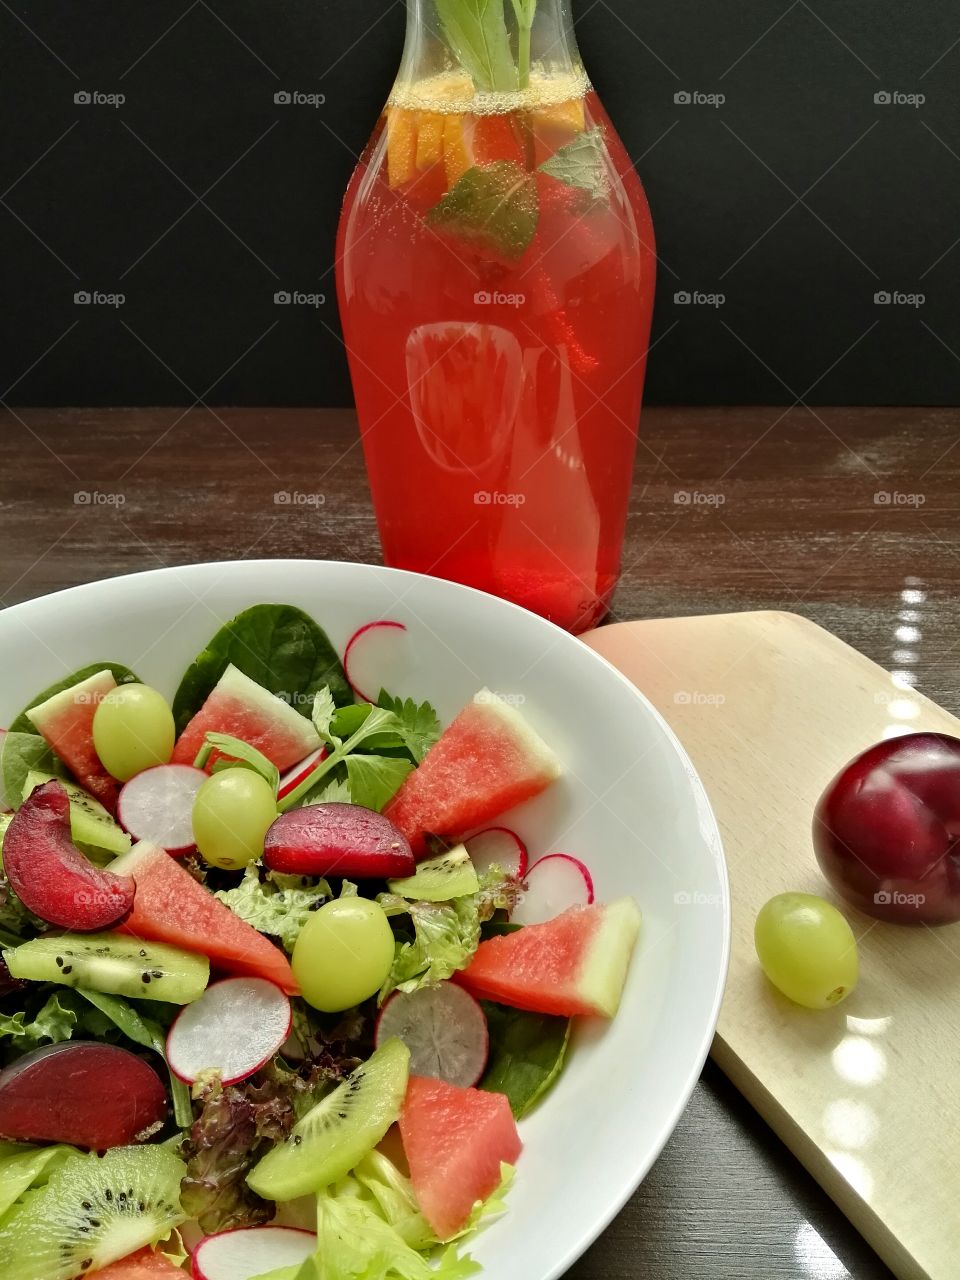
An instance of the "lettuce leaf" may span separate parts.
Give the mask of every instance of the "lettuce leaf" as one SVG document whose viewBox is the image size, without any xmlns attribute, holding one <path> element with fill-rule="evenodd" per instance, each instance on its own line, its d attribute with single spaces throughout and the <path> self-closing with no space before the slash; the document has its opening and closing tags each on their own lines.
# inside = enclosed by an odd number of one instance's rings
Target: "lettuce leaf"
<svg viewBox="0 0 960 1280">
<path fill-rule="evenodd" d="M 466 966 L 479 944 L 480 934 L 479 895 L 470 895 L 445 903 L 411 902 L 395 894 L 379 894 L 377 900 L 390 917 L 408 913 L 413 924 L 414 936 L 411 941 L 398 940 L 394 963 L 380 993 L 380 1004 L 395 990 L 411 992 L 425 985 L 432 985 L 449 978 L 456 971 Z"/>
<path fill-rule="evenodd" d="M 25 1146 L 17 1148 L 13 1153 L 0 1157 L 0 1218 L 4 1215 L 27 1190 L 46 1181 L 56 1168 L 72 1155 L 78 1154 L 75 1148 L 63 1144 L 44 1148 Z"/>
<path fill-rule="evenodd" d="M 42 1043 L 56 1044 L 70 1039 L 77 1022 L 77 1013 L 61 1003 L 59 996 L 56 992 L 48 998 L 33 1020 L 26 1022 L 26 1012 L 21 1011 L 11 1016 L 0 1013 L 0 1039 L 7 1037 L 14 1041 L 16 1048 L 23 1051 L 31 1050 Z"/>
<path fill-rule="evenodd" d="M 255 1280 L 466 1280 L 482 1269 L 452 1241 L 440 1246 L 418 1209 L 410 1181 L 383 1155 L 374 1151 L 362 1160 L 352 1174 L 317 1194 L 317 1252 L 301 1266 L 279 1268 Z M 458 1243 L 473 1235 L 483 1222 L 505 1210 L 504 1196 L 513 1176 L 513 1168 L 502 1164 L 500 1187 L 485 1203 L 478 1203 L 457 1239 Z"/>
<path fill-rule="evenodd" d="M 242 882 L 234 889 L 219 891 L 215 895 L 239 917 L 262 933 L 280 939 L 285 949 L 290 953 L 311 912 L 332 896 L 329 884 L 323 879 L 313 884 L 303 877 L 267 872 L 265 879 L 261 880 L 257 864 L 247 864 Z"/>
<path fill-rule="evenodd" d="M 383 893 L 377 899 L 389 918 L 409 914 L 414 936 L 409 940 L 402 937 L 398 940 L 394 964 L 379 994 L 381 1005 L 394 990 L 411 992 L 425 985 L 433 985 L 450 977 L 468 964 L 480 941 L 481 926 L 501 910 L 509 910 L 515 905 L 522 890 L 521 883 L 494 865 L 480 877 L 479 892 L 440 903 L 412 901 L 395 894 Z"/>
</svg>

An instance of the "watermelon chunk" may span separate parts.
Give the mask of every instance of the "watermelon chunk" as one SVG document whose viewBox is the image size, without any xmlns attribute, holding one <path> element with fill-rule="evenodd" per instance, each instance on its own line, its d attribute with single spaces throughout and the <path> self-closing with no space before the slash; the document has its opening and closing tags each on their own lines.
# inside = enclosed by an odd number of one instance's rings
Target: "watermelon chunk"
<svg viewBox="0 0 960 1280">
<path fill-rule="evenodd" d="M 439 1080 L 412 1076 L 398 1125 L 417 1201 L 432 1230 L 440 1241 L 451 1238 L 465 1226 L 476 1203 L 487 1199 L 501 1185 L 501 1164 L 514 1165 L 523 1147 L 508 1100 L 503 1094 L 454 1086 Z"/>
<path fill-rule="evenodd" d="M 230 664 L 199 710 L 186 725 L 174 749 L 172 763 L 192 765 L 209 731 L 228 734 L 257 748 L 283 772 L 320 747 L 320 740 L 310 720 Z M 207 764 L 207 770 L 222 753 L 214 751 Z"/>
<path fill-rule="evenodd" d="M 149 1248 L 144 1248 L 103 1268 L 89 1274 L 100 1280 L 178 1280 L 186 1280 L 187 1273 L 175 1265 L 161 1253 Z"/>
<path fill-rule="evenodd" d="M 299 988 L 287 958 L 270 940 L 240 918 L 190 875 L 188 871 L 159 846 L 143 841 L 110 864 L 114 874 L 132 876 L 136 886 L 133 910 L 118 931 L 146 940 L 165 942 L 191 952 L 208 956 L 212 966 L 227 972 L 261 977 L 273 982 L 289 994 L 299 994 Z"/>
<path fill-rule="evenodd" d="M 110 776 L 100 761 L 93 743 L 92 722 L 99 703 L 117 684 L 110 669 L 105 669 L 68 688 L 26 711 L 27 717 L 76 778 L 111 814 L 115 813 L 119 790 L 119 783 Z"/>
<path fill-rule="evenodd" d="M 571 908 L 555 919 L 482 942 L 466 969 L 454 975 L 454 980 L 476 997 L 535 1012 L 565 1016 L 590 1015 L 615 1016 L 642 919 L 634 900 L 625 897 L 610 904 Z"/>
<path fill-rule="evenodd" d="M 480 827 L 515 805 L 540 793 L 562 773 L 559 761 L 518 711 L 487 690 L 481 690 L 450 724 L 416 770 L 410 773 L 383 812 L 407 837 L 415 853 L 424 854 L 427 834 L 459 839 L 471 829 Z"/>
</svg>

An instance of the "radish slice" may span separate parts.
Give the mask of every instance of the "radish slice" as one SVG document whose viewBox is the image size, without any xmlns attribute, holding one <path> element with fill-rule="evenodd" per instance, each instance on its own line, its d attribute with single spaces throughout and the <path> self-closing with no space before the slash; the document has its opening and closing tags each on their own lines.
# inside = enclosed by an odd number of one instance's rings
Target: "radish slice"
<svg viewBox="0 0 960 1280">
<path fill-rule="evenodd" d="M 278 800 L 283 798 L 299 784 L 311 771 L 317 763 L 325 758 L 328 753 L 327 745 L 323 745 L 312 752 L 281 777 L 277 795 Z"/>
<path fill-rule="evenodd" d="M 192 827 L 192 810 L 197 791 L 209 776 L 205 772 L 188 765 L 169 764 L 152 767 L 136 775 L 121 788 L 118 802 L 117 815 L 122 825 L 135 840 L 152 842 L 174 855 L 186 854 L 196 848 Z"/>
<path fill-rule="evenodd" d="M 480 875 L 496 864 L 505 873 L 521 879 L 525 877 L 528 866 L 528 854 L 525 844 L 513 831 L 502 827 L 492 827 L 477 833 L 464 842 L 476 872 Z"/>
<path fill-rule="evenodd" d="M 489 1044 L 486 1018 L 478 1002 L 460 987 L 445 981 L 435 986 L 421 988 L 411 993 L 397 992 L 387 1001 L 380 1014 L 375 1035 L 377 1046 L 394 1036 L 399 1037 L 410 1050 L 410 1074 L 439 1079 L 456 1086 L 471 1087 L 480 1079 L 487 1061 Z"/>
<path fill-rule="evenodd" d="M 194 1249 L 191 1260 L 193 1274 L 196 1280 L 248 1280 L 283 1267 L 302 1265 L 317 1250 L 317 1239 L 313 1232 L 289 1227 L 264 1226 L 249 1228 L 237 1228 L 206 1237 Z"/>
<path fill-rule="evenodd" d="M 571 907 L 588 905 L 594 903 L 594 886 L 589 870 L 580 860 L 565 854 L 552 854 L 538 860 L 530 869 L 526 877 L 527 885 L 526 891 L 511 915 L 511 922 L 524 925 L 544 923 L 555 918 Z"/>
<path fill-rule="evenodd" d="M 344 651 L 343 666 L 347 681 L 356 695 L 366 702 L 374 703 L 382 687 L 395 687 L 397 681 L 391 676 L 391 669 L 397 670 L 397 631 L 406 632 L 407 628 L 404 623 L 388 620 L 379 620 L 361 626 L 349 640 Z M 375 689 L 373 697 L 364 692 L 364 688 Z"/>
<path fill-rule="evenodd" d="M 203 1071 L 212 1070 L 220 1072 L 223 1085 L 239 1082 L 260 1069 L 283 1045 L 290 1033 L 292 1024 L 291 1005 L 286 995 L 273 983 L 261 978 L 240 977 L 222 980 L 208 987 L 201 997 L 183 1008 L 169 1030 L 166 1043 L 167 1061 L 174 1074 L 191 1085 Z"/>
</svg>

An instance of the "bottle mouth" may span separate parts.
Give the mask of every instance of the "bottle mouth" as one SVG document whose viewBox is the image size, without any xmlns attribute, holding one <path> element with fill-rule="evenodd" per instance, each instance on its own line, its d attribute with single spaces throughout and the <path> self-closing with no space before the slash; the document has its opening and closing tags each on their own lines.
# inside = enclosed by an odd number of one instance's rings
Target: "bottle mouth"
<svg viewBox="0 0 960 1280">
<path fill-rule="evenodd" d="M 423 77 L 409 79 L 403 76 L 395 83 L 388 100 L 388 105 L 393 108 L 431 112 L 439 114 L 506 114 L 514 111 L 540 109 L 583 97 L 592 87 L 583 66 L 553 70 L 536 64 L 531 70 L 527 87 L 511 91 L 479 90 L 464 70 L 450 70 Z"/>
</svg>

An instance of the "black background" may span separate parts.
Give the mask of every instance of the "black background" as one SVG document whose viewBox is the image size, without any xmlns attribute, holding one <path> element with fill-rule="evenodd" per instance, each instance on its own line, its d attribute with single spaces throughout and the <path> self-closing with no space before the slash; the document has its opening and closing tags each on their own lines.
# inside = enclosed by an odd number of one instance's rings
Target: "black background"
<svg viewBox="0 0 960 1280">
<path fill-rule="evenodd" d="M 400 0 L 0 0 L 0 94 L 3 100 L 0 225 L 5 290 L 0 337 L 0 397 L 10 404 L 264 404 L 345 404 L 351 397 L 334 302 L 332 249 L 341 193 L 382 104 L 399 59 L 405 18 Z M 661 268 L 648 386 L 649 400 L 684 403 L 960 403 L 960 112 L 960 11 L 947 1 L 741 0 L 580 0 L 575 10 L 583 58 L 647 186 L 658 234 Z M 274 306 L 273 292 L 283 289 L 326 294 L 320 309 Z M 274 105 L 280 88 L 327 95 L 323 108 Z M 74 305 L 77 290 L 125 293 L 122 308 Z M 74 104 L 79 90 L 126 94 L 122 107 Z M 725 294 L 721 308 L 677 305 L 678 291 Z M 677 91 L 725 94 L 721 107 L 675 103 Z M 879 91 L 925 94 L 921 107 L 874 103 Z M 925 295 L 922 306 L 875 304 L 879 291 Z"/>
</svg>

